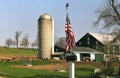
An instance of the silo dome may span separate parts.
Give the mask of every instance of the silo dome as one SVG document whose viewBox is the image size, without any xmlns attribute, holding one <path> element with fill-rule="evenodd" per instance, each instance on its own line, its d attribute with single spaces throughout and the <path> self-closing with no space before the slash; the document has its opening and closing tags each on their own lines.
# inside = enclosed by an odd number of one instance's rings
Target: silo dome
<svg viewBox="0 0 120 78">
<path fill-rule="evenodd" d="M 46 14 L 41 15 L 39 19 L 52 19 L 51 15 L 47 14 L 49 13 L 44 13 Z"/>
</svg>

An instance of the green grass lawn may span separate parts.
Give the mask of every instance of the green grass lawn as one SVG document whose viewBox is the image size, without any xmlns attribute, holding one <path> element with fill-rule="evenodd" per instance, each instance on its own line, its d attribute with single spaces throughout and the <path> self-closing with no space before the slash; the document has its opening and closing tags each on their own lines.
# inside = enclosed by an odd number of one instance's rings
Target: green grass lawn
<svg viewBox="0 0 120 78">
<path fill-rule="evenodd" d="M 7 57 L 18 57 L 16 56 L 21 57 L 36 57 L 37 55 L 37 50 L 31 49 L 23 49 L 9 48 L 1 48 L 0 46 L 0 57 L 4 57 L 2 56 Z"/>
<path fill-rule="evenodd" d="M 3 76 L 1 77 L 10 78 L 50 78 L 48 77 L 55 78 L 69 78 L 69 64 L 68 67 L 67 72 L 61 73 L 63 72 L 51 71 L 50 71 L 39 69 L 38 70 L 25 68 L 17 68 L 12 66 L 15 65 L 22 65 L 28 60 L 19 60 L 17 61 L 12 61 L 4 62 L 0 61 L 0 77 Z M 8 48 L 1 48 L 0 46 L 0 58 L 5 57 L 36 57 L 37 55 L 37 50 L 31 49 L 24 49 Z M 86 63 L 79 62 L 75 64 L 76 68 L 75 69 L 75 78 L 95 78 L 93 77 L 94 73 L 93 73 L 94 71 L 94 67 L 100 64 L 98 63 L 93 64 L 95 63 L 84 62 Z M 32 65 L 42 65 L 55 64 L 60 63 L 58 64 L 62 63 L 58 61 L 59 62 L 55 62 L 47 60 L 32 60 Z M 118 65 L 117 68 L 115 64 L 114 67 L 115 65 L 115 72 L 118 72 Z"/>
<path fill-rule="evenodd" d="M 48 77 L 55 78 L 69 78 L 69 69 L 68 71 L 63 73 L 64 72 L 51 71 L 43 70 L 39 70 L 24 68 L 16 68 L 12 66 L 15 65 L 21 65 L 22 63 L 22 61 L 13 61 L 11 62 L 0 62 L 0 76 L 6 77 L 9 78 L 50 78 Z M 93 68 L 92 68 L 87 65 L 88 66 L 77 67 L 75 70 L 75 78 L 93 78 Z M 37 60 L 39 61 L 34 61 L 34 63 L 36 62 L 38 63 L 34 65 L 52 64 L 53 64 L 52 62 L 48 61 L 47 61 L 43 63 L 43 61 L 41 61 Z"/>
<path fill-rule="evenodd" d="M 58 78 L 59 77 L 66 78 L 66 77 L 65 73 L 51 72 L 46 71 L 42 70 L 36 70 L 24 68 L 16 68 L 11 66 L 17 64 L 14 62 L 0 62 L 0 76 L 6 77 L 9 78 L 49 78 L 47 77 Z"/>
<path fill-rule="evenodd" d="M 55 78 L 69 78 L 69 69 L 68 67 L 67 72 L 63 72 L 65 73 L 61 72 L 54 71 L 40 70 L 39 68 L 39 70 L 24 68 L 17 68 L 12 66 L 15 65 L 24 65 L 22 64 L 26 61 L 20 60 L 22 61 L 15 61 L 1 62 L 0 60 L 0 77 L 3 76 L 1 77 L 12 78 L 50 78 L 48 77 Z M 32 49 L 21 49 L 5 48 L 0 48 L 0 57 L 36 57 L 37 55 L 37 51 Z M 83 65 L 78 66 L 75 70 L 75 78 L 93 78 L 93 68 L 89 65 Z M 38 65 L 51 64 L 62 63 L 60 62 L 54 62 L 54 63 L 50 61 L 44 61 L 36 60 L 32 60 L 32 64 L 34 65 Z"/>
</svg>

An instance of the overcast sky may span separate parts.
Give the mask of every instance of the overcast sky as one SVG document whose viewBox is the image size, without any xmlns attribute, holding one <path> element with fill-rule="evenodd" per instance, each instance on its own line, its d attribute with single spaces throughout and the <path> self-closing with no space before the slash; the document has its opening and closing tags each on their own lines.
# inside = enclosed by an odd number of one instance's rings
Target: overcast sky
<svg viewBox="0 0 120 78">
<path fill-rule="evenodd" d="M 105 0 L 0 0 L 0 45 L 5 45 L 5 40 L 9 38 L 15 39 L 14 38 L 16 30 L 17 31 L 22 31 L 21 38 L 27 34 L 29 35 L 30 42 L 33 42 L 37 33 L 37 21 L 40 15 L 45 14 L 43 13 L 48 13 L 54 18 L 55 26 L 55 36 L 58 37 L 65 37 L 65 31 L 64 31 L 66 16 L 65 18 L 66 12 L 65 4 L 69 1 L 69 14 L 71 22 L 75 36 L 76 41 L 78 40 L 84 35 L 88 32 L 92 32 L 97 33 L 98 31 L 97 29 L 93 28 L 93 23 L 96 19 L 97 14 L 94 12 L 104 3 L 103 1 Z"/>
</svg>

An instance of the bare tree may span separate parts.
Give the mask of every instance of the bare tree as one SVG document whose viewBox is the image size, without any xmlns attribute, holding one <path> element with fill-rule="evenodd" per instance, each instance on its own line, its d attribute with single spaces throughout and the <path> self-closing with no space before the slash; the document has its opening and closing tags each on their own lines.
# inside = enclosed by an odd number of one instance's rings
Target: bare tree
<svg viewBox="0 0 120 78">
<path fill-rule="evenodd" d="M 99 24 L 99 22 L 100 24 L 102 20 L 103 23 L 103 28 L 110 28 L 113 32 L 112 33 L 116 35 L 116 36 L 115 40 L 116 38 L 120 40 L 120 36 L 119 38 L 120 34 L 120 1 L 116 0 L 105 0 L 107 1 L 106 4 L 107 5 L 105 5 L 100 9 L 99 9 L 95 12 L 98 14 L 98 18 L 96 22 L 94 24 L 95 26 Z"/>
<path fill-rule="evenodd" d="M 22 32 L 18 31 L 16 31 L 15 34 L 16 46 L 18 49 L 19 42 L 19 38 Z"/>
<path fill-rule="evenodd" d="M 26 35 L 22 38 L 21 45 L 22 46 L 24 46 L 24 48 L 27 48 L 29 44 L 29 42 L 28 35 Z"/>
<path fill-rule="evenodd" d="M 57 41 L 56 39 L 55 45 L 62 47 L 65 47 L 65 43 L 66 39 L 65 37 L 60 37 Z"/>
<path fill-rule="evenodd" d="M 12 43 L 13 48 L 15 48 L 16 44 L 16 41 L 14 39 Z"/>
<path fill-rule="evenodd" d="M 58 35 L 57 37 L 56 35 L 54 38 L 54 43 L 56 43 L 59 39 Z"/>
<path fill-rule="evenodd" d="M 36 42 L 32 42 L 31 44 L 32 48 L 37 47 L 37 43 Z"/>
<path fill-rule="evenodd" d="M 12 45 L 13 41 L 11 38 L 7 38 L 9 39 L 6 39 L 6 44 L 8 48 Z"/>
<path fill-rule="evenodd" d="M 98 14 L 98 18 L 95 22 L 94 25 L 97 26 L 100 24 L 98 23 L 102 23 L 103 24 L 103 28 L 102 31 L 104 29 L 108 31 L 108 29 L 112 30 L 112 32 L 110 32 L 116 36 L 117 37 L 115 37 L 113 42 L 116 43 L 114 42 L 120 41 L 120 1 L 118 0 L 106 0 L 106 4 L 100 9 L 99 9 L 95 12 Z M 104 73 L 106 74 L 106 78 L 107 78 L 107 75 L 113 71 L 110 71 L 110 68 L 113 68 L 110 66 L 114 63 L 113 62 L 112 60 L 107 60 L 109 61 L 105 62 L 105 67 L 104 65 L 105 69 L 104 67 L 105 72 Z M 109 52 L 110 54 L 109 50 L 112 48 L 108 45 L 105 47 L 108 48 L 108 54 Z M 115 61 L 117 59 L 116 57 Z"/>
<path fill-rule="evenodd" d="M 36 39 L 35 37 L 34 42 L 31 43 L 32 48 L 37 47 L 38 47 L 38 37 L 36 36 L 35 35 Z"/>
</svg>

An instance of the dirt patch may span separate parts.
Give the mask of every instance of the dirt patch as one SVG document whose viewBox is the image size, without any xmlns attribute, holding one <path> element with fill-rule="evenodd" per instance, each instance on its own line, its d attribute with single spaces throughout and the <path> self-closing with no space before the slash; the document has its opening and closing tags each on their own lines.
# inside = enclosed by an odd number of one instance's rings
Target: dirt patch
<svg viewBox="0 0 120 78">
<path fill-rule="evenodd" d="M 38 58 L 36 57 L 12 57 L 8 56 L 4 57 L 5 56 L 1 57 L 0 55 L 0 61 L 11 61 L 24 60 L 38 60 Z"/>
<path fill-rule="evenodd" d="M 45 65 L 33 66 L 14 66 L 12 67 L 22 68 L 26 68 L 38 70 L 40 69 L 43 70 L 54 71 L 61 70 L 65 70 L 69 68 L 67 67 L 69 67 L 67 63 L 63 63 L 65 64 L 57 64 L 49 65 Z"/>
</svg>

